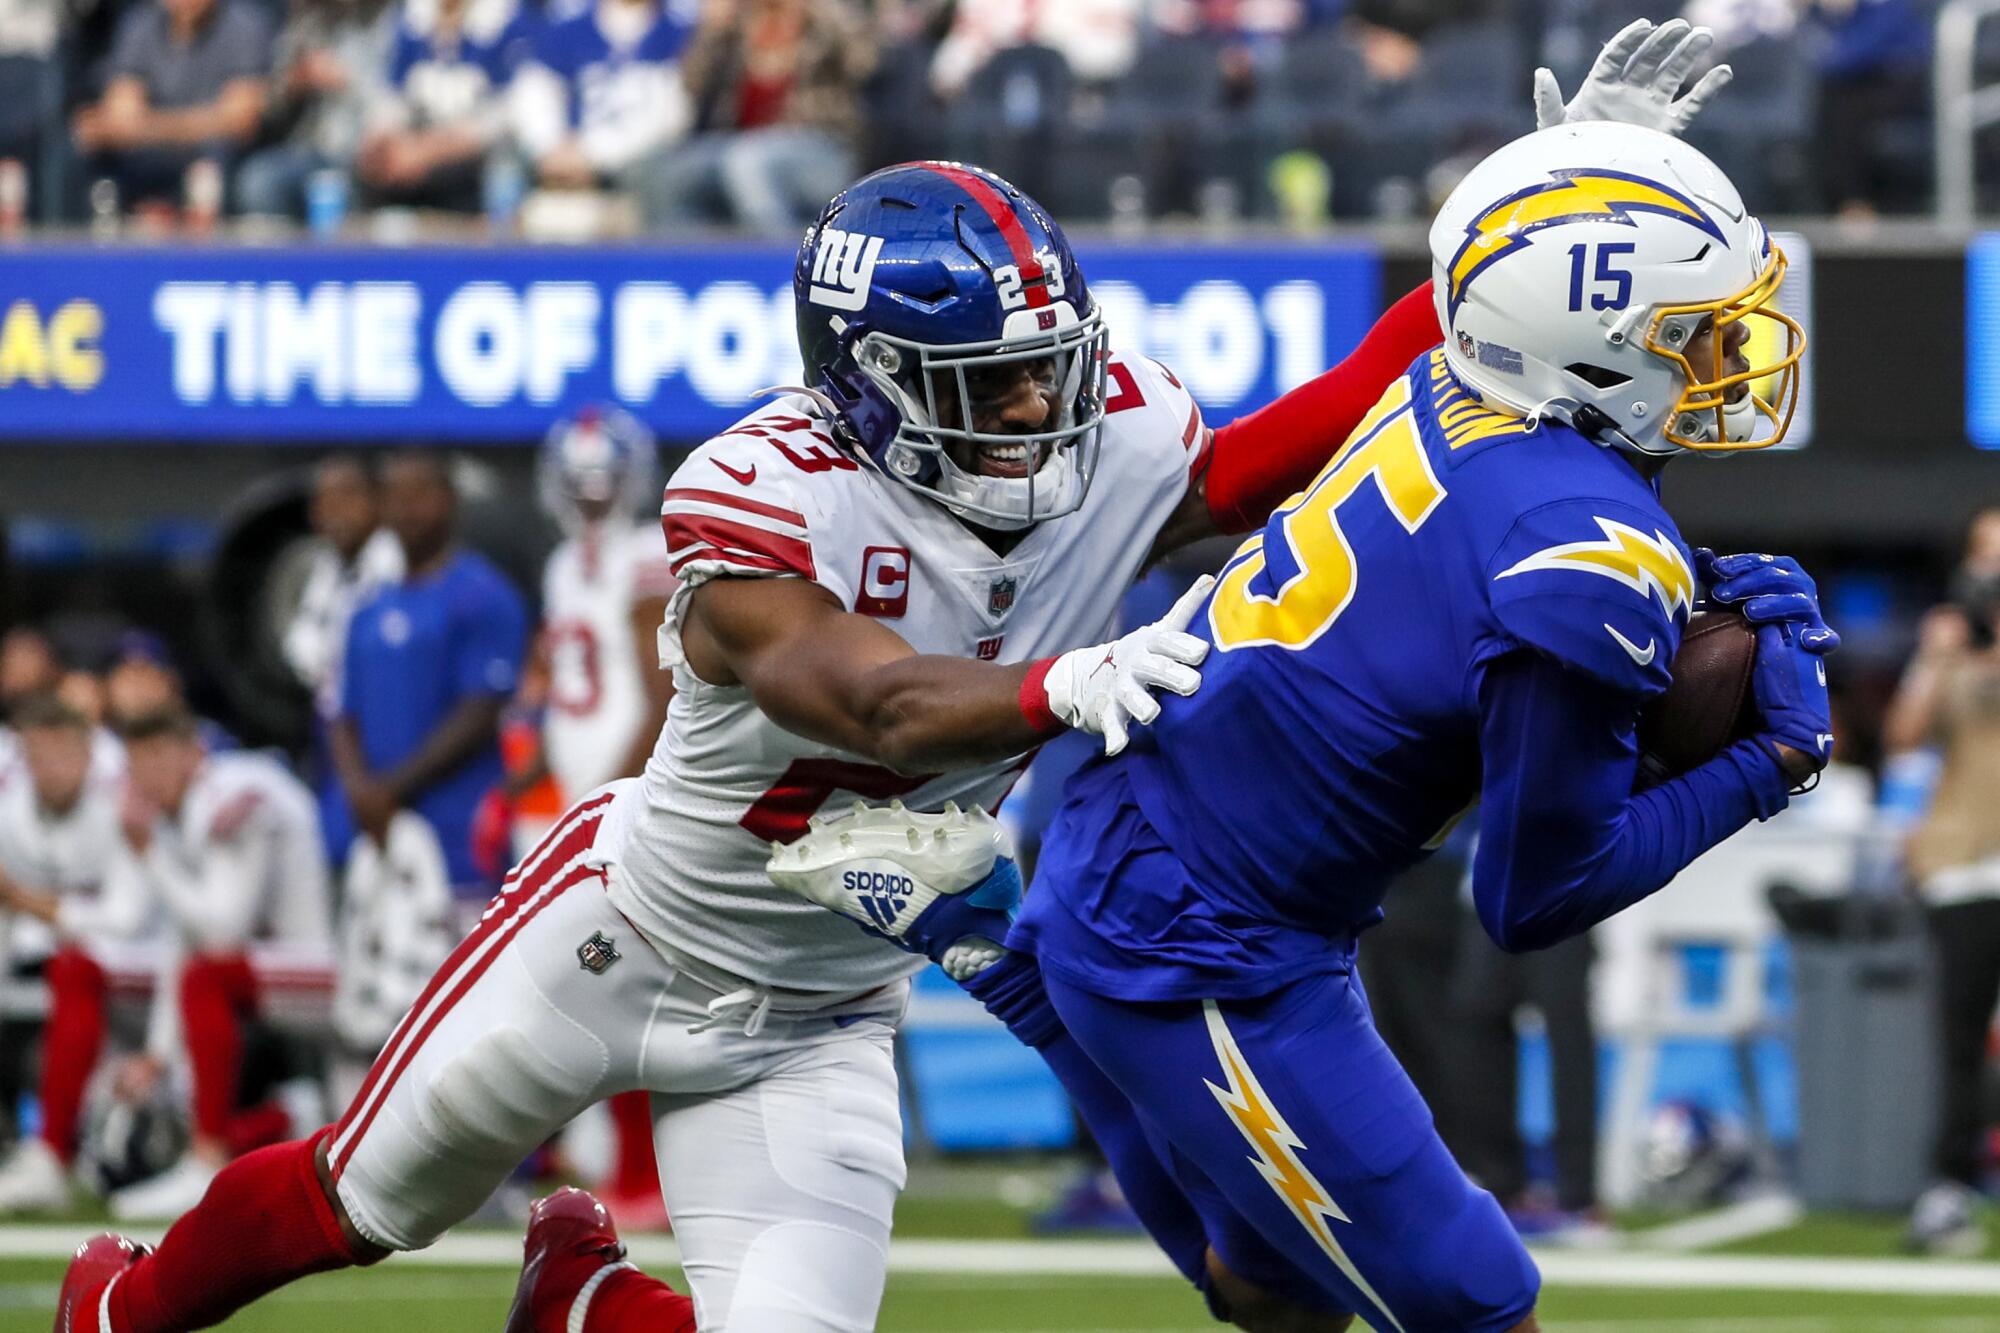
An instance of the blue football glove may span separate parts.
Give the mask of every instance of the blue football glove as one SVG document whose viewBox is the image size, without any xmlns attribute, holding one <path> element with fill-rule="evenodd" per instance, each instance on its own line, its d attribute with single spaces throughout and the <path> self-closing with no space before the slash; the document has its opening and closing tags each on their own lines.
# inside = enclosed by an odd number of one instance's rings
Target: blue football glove
<svg viewBox="0 0 2000 1333">
<path fill-rule="evenodd" d="M 1811 756 L 1822 769 L 1832 756 L 1834 742 L 1824 658 L 1829 646 L 1816 646 L 1807 638 L 1817 631 L 1790 622 L 1763 624 L 1756 629 L 1757 652 L 1752 681 L 1753 698 L 1762 720 L 1761 737 Z M 1820 644 L 1837 640 L 1830 630 L 1820 629 Z"/>
<path fill-rule="evenodd" d="M 1738 609 L 1753 626 L 1785 623 L 1799 627 L 1799 639 L 1809 652 L 1825 655 L 1838 646 L 1840 638 L 1825 622 L 1819 605 L 1815 583 L 1793 558 L 1751 553 L 1717 556 L 1709 548 L 1698 548 L 1694 551 L 1696 574 L 1708 588 L 1711 601 Z"/>
</svg>

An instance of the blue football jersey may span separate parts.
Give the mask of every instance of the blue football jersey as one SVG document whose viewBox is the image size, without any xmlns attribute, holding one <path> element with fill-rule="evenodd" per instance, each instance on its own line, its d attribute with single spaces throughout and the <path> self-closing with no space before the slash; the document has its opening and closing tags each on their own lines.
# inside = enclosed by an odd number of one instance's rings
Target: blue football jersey
<svg viewBox="0 0 2000 1333">
<path fill-rule="evenodd" d="M 1326 468 L 1232 556 L 1195 627 L 1214 643 L 1194 697 L 1164 697 L 1162 714 L 1117 761 L 1097 761 L 1077 776 L 1049 838 L 1020 932 L 1025 948 L 1049 931 L 1082 928 L 1128 962 L 1265 980 L 1323 965 L 1330 948 L 1376 919 L 1389 882 L 1438 843 L 1478 796 L 1482 777 L 1478 688 L 1481 666 L 1502 655 L 1533 649 L 1632 701 L 1633 710 L 1662 689 L 1696 590 L 1689 553 L 1650 482 L 1621 455 L 1554 421 L 1530 422 L 1484 408 L 1452 377 L 1440 348 L 1419 359 L 1385 394 Z M 1046 968 L 1067 970 L 1044 950 Z"/>
<path fill-rule="evenodd" d="M 599 24 L 594 11 L 546 26 L 533 40 L 533 58 L 560 76 L 567 90 L 566 120 L 570 129 L 582 134 L 595 125 L 647 110 L 653 90 L 647 80 L 677 60 L 691 33 L 689 22 L 673 7 L 663 7 L 637 41 L 626 47 L 614 46 Z"/>
<path fill-rule="evenodd" d="M 535 19 L 505 0 L 473 6 L 459 25 L 440 24 L 434 5 L 406 4 L 400 14 L 389 62 L 388 84 L 400 93 L 418 128 L 458 124 L 477 116 L 503 89 L 526 52 Z"/>
</svg>

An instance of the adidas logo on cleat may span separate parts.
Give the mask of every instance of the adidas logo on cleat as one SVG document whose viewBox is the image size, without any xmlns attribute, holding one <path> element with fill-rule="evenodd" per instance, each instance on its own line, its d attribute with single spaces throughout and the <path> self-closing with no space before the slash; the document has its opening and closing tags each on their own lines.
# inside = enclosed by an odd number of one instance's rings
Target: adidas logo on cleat
<svg viewBox="0 0 2000 1333">
<path fill-rule="evenodd" d="M 874 922 L 885 930 L 891 928 L 908 903 L 915 884 L 908 876 L 873 871 L 849 870 L 842 875 L 843 888 L 858 898 Z"/>
</svg>

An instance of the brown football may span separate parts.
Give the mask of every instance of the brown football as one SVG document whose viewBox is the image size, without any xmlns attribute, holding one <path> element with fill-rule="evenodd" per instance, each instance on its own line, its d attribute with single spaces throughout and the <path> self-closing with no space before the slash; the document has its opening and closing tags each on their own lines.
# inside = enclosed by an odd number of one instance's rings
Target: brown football
<svg viewBox="0 0 2000 1333">
<path fill-rule="evenodd" d="M 1756 653 L 1755 631 L 1738 611 L 1704 611 L 1692 615 L 1672 661 L 1670 686 L 1641 712 L 1637 735 L 1641 755 L 1637 784 L 1641 790 L 1679 775 L 1711 759 L 1730 743 L 1752 733 L 1756 719 L 1751 685 Z"/>
</svg>

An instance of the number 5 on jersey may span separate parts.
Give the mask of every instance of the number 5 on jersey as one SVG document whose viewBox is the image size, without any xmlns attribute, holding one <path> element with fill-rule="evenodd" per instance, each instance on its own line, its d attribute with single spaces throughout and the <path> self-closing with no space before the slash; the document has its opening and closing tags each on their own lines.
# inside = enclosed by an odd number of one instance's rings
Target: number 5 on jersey
<svg viewBox="0 0 2000 1333">
<path fill-rule="evenodd" d="M 1359 580 L 1353 549 L 1339 522 L 1338 508 L 1372 479 L 1389 511 L 1409 534 L 1416 532 L 1446 495 L 1433 472 L 1412 416 L 1409 380 L 1399 379 L 1361 422 L 1346 444 L 1309 487 L 1275 516 L 1297 572 L 1273 588 L 1264 547 L 1269 528 L 1247 541 L 1221 575 L 1210 609 L 1211 636 L 1221 651 L 1260 645 L 1300 651 L 1318 639 L 1352 602 Z"/>
</svg>

